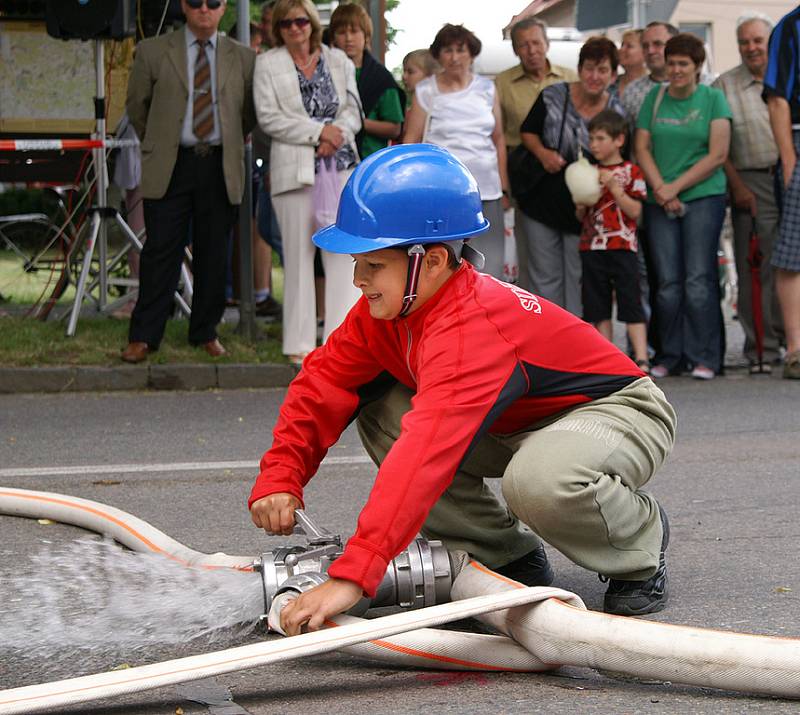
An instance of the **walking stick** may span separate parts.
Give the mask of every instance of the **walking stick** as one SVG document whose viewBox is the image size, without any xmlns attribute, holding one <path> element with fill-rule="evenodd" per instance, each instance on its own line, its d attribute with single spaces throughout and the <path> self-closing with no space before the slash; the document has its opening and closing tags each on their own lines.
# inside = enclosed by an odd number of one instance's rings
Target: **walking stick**
<svg viewBox="0 0 800 715">
<path fill-rule="evenodd" d="M 760 247 L 760 240 L 756 228 L 755 216 L 753 217 L 749 243 L 747 260 L 750 270 L 752 313 L 759 373 L 764 373 L 763 353 L 764 331 L 762 301 L 761 269 L 763 261 L 763 254 Z"/>
</svg>

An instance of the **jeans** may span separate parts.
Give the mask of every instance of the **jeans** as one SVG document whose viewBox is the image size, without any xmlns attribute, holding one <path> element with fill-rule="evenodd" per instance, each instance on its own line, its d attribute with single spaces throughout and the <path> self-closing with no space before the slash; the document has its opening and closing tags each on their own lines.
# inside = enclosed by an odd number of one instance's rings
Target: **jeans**
<svg viewBox="0 0 800 715">
<path fill-rule="evenodd" d="M 673 371 L 701 365 L 719 372 L 722 362 L 722 321 L 718 275 L 717 253 L 725 209 L 726 196 L 717 195 L 686 202 L 686 212 L 683 217 L 669 218 L 660 206 L 649 204 L 645 205 L 645 218 L 649 234 L 649 245 L 656 284 L 654 309 L 660 346 L 654 362 Z"/>
<path fill-rule="evenodd" d="M 277 252 L 281 267 L 284 265 L 282 239 L 281 233 L 275 212 L 269 192 L 265 188 L 262 180 L 260 183 L 260 189 L 256 195 L 257 225 L 259 234 L 266 243 Z"/>
</svg>

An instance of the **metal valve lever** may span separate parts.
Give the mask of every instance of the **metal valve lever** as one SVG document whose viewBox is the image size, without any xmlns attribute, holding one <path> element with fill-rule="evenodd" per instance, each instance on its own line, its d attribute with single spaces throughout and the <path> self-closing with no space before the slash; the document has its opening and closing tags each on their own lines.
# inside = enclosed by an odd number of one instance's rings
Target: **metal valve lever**
<svg viewBox="0 0 800 715">
<path fill-rule="evenodd" d="M 306 514 L 303 509 L 295 509 L 295 523 L 294 533 L 305 535 L 307 540 L 310 545 L 325 544 L 335 544 L 341 547 L 341 536 L 333 534 L 323 527 L 316 526 Z"/>
<path fill-rule="evenodd" d="M 341 554 L 342 541 L 340 536 L 334 534 L 322 527 L 318 527 L 302 509 L 296 509 L 295 514 L 296 525 L 293 533 L 305 535 L 310 548 L 307 550 L 290 554 L 285 559 L 286 566 L 293 567 L 303 560 L 310 560 L 325 557 L 336 557 Z"/>
<path fill-rule="evenodd" d="M 293 533 L 305 536 L 307 546 L 290 546 L 263 553 L 253 566 L 261 573 L 266 614 L 269 610 L 274 598 L 283 590 L 305 591 L 325 580 L 329 566 L 343 553 L 342 537 L 314 524 L 304 511 L 297 509 L 295 513 L 295 527 Z M 417 539 L 391 562 L 372 602 L 373 607 L 399 605 L 408 608 L 418 608 L 448 601 L 451 582 L 451 567 L 448 554 L 440 542 Z M 365 598 L 357 608 L 360 615 L 371 604 Z"/>
</svg>

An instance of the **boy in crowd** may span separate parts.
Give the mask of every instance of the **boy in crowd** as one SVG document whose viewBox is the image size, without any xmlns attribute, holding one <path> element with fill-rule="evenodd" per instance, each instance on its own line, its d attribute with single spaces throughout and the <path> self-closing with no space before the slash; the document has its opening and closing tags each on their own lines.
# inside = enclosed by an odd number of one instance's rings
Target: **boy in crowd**
<svg viewBox="0 0 800 715">
<path fill-rule="evenodd" d="M 371 40 L 373 28 L 371 19 L 364 8 L 356 4 L 340 4 L 331 14 L 330 29 L 333 46 L 343 51 L 355 65 L 357 85 L 364 115 L 364 127 L 356 138 L 359 152 L 362 159 L 379 149 L 386 147 L 389 141 L 400 137 L 404 116 L 405 96 L 388 70 L 373 57 L 367 48 Z"/>
<path fill-rule="evenodd" d="M 659 388 L 627 357 L 588 324 L 550 302 L 477 271 L 466 261 L 480 263 L 480 255 L 464 241 L 488 229 L 477 184 L 465 166 L 441 147 L 410 144 L 383 149 L 359 164 L 343 190 L 336 224 L 319 231 L 312 240 L 321 248 L 354 256 L 354 283 L 364 294 L 326 343 L 308 356 L 289 390 L 249 501 L 253 523 L 275 534 L 291 534 L 296 509 L 302 507 L 303 489 L 350 421 L 355 418 L 366 449 L 379 467 L 374 486 L 342 555 L 329 568 L 329 580 L 287 605 L 280 618 L 288 635 L 320 628 L 326 618 L 349 609 L 365 595 L 373 597 L 389 563 L 419 533 L 443 541 L 449 549 L 462 549 L 498 572 L 531 585 L 548 585 L 554 578 L 541 542 L 542 538 L 578 564 L 609 579 L 603 609 L 623 616 L 661 611 L 667 603 L 667 576 L 664 555 L 669 533 L 666 516 L 653 497 L 640 490 L 666 458 L 675 438 L 675 414 Z M 485 477 L 501 478 L 507 508 L 484 483 Z"/>
<path fill-rule="evenodd" d="M 640 295 L 637 250 L 637 223 L 642 210 L 642 202 L 646 197 L 646 186 L 642 170 L 636 165 L 623 159 L 621 153 L 625 145 L 627 128 L 625 119 L 615 111 L 605 110 L 595 116 L 588 125 L 591 152 L 599 164 L 599 180 L 602 187 L 601 196 L 594 206 L 578 206 L 576 214 L 582 222 L 580 244 L 583 271 L 582 286 L 583 316 L 586 321 L 593 323 L 600 333 L 610 341 L 613 337 L 612 316 L 613 295 L 616 294 L 618 320 L 627 324 L 627 331 L 636 363 L 645 373 L 649 373 L 645 317 Z"/>
</svg>

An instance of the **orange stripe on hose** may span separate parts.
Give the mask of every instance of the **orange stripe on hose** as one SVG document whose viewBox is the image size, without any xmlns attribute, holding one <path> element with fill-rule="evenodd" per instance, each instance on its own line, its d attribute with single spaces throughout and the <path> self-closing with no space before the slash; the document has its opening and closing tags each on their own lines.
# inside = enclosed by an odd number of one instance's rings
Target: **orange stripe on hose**
<svg viewBox="0 0 800 715">
<path fill-rule="evenodd" d="M 483 573 L 507 584 L 515 588 L 525 588 L 525 585 L 511 579 L 509 579 L 491 570 L 479 563 L 471 560 L 468 565 L 478 570 Z"/>
<path fill-rule="evenodd" d="M 6 496 L 55 504 L 86 512 L 102 518 L 111 522 L 122 528 L 140 541 L 153 552 L 161 554 L 172 560 L 189 567 L 198 567 L 175 556 L 163 550 L 136 530 L 119 519 L 92 507 L 56 498 L 0 491 L 0 497 Z M 223 566 L 199 565 L 200 568 L 209 569 L 228 568 Z M 252 571 L 252 566 L 233 567 L 238 570 Z"/>
<path fill-rule="evenodd" d="M 467 661 L 411 648 L 397 644 L 384 640 L 373 640 L 368 642 L 373 645 L 404 654 L 425 659 L 470 667 L 483 670 L 507 672 L 533 672 L 529 669 L 518 669 L 500 666 L 496 666 L 478 662 Z M 339 627 L 339 624 L 329 620 L 325 620 L 323 624 L 329 627 Z"/>
</svg>

